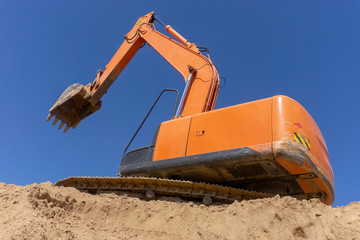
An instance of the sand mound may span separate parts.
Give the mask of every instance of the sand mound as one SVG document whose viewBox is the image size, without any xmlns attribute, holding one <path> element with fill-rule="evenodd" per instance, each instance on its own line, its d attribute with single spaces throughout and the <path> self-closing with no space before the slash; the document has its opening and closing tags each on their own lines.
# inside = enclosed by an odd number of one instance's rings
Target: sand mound
<svg viewBox="0 0 360 240">
<path fill-rule="evenodd" d="M 360 202 L 356 202 L 344 207 L 333 208 L 325 205 L 316 200 L 306 201 L 299 201 L 289 197 L 264 199 L 238 202 L 228 205 L 205 206 L 199 203 L 185 202 L 177 198 L 146 201 L 125 195 L 107 194 L 93 195 L 80 192 L 73 188 L 67 188 L 53 187 L 51 182 L 39 184 L 33 184 L 25 187 L 0 183 L 0 239 L 173 239 L 318 239 L 360 239 Z"/>
</svg>

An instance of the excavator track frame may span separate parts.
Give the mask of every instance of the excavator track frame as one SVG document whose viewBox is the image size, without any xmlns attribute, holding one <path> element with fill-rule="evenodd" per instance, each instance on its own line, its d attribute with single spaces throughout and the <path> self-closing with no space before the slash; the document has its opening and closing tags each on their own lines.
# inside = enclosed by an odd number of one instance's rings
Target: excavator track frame
<svg viewBox="0 0 360 240">
<path fill-rule="evenodd" d="M 81 191 L 92 193 L 97 193 L 97 191 L 106 192 L 116 192 L 120 191 L 127 192 L 144 193 L 146 198 L 153 199 L 153 193 L 156 196 L 170 196 L 183 197 L 188 199 L 201 200 L 205 205 L 209 205 L 213 202 L 230 203 L 237 201 L 261 198 L 273 197 L 274 195 L 265 193 L 261 193 L 213 184 L 203 183 L 188 181 L 156 178 L 140 177 L 68 177 L 70 178 L 63 179 L 54 184 L 56 186 L 69 187 L 73 187 Z"/>
</svg>

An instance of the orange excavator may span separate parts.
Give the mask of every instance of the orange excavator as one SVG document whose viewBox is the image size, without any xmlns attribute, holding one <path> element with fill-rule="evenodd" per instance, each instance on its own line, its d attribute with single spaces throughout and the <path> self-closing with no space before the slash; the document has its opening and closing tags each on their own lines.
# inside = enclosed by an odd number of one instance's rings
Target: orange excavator
<svg viewBox="0 0 360 240">
<path fill-rule="evenodd" d="M 214 201 L 219 202 L 268 197 L 276 195 L 291 196 L 301 199 L 319 198 L 324 204 L 332 204 L 334 200 L 334 178 L 326 145 L 321 133 L 315 122 L 306 110 L 294 100 L 285 96 L 278 96 L 214 110 L 219 87 L 219 74 L 208 53 L 203 55 L 205 48 L 198 47 L 184 38 L 170 26 L 165 26 L 155 15 L 153 11 L 139 18 L 135 25 L 125 37 L 124 41 L 103 71 L 99 70 L 94 81 L 84 86 L 77 83 L 68 87 L 49 111 L 48 121 L 55 116 L 54 125 L 60 120 L 59 130 L 65 125 L 64 132 L 77 127 L 80 121 L 100 109 L 102 103 L 100 99 L 106 92 L 139 49 L 146 43 L 154 49 L 174 67 L 185 78 L 185 88 L 172 119 L 161 123 L 155 132 L 152 143 L 148 146 L 133 150 L 123 155 L 117 177 L 71 177 L 58 181 L 55 186 L 75 187 L 83 191 L 94 193 L 100 191 L 119 191 L 142 192 L 148 200 L 162 195 L 202 200 L 206 204 L 210 204 Z M 153 24 L 158 21 L 173 38 L 158 32 Z"/>
</svg>

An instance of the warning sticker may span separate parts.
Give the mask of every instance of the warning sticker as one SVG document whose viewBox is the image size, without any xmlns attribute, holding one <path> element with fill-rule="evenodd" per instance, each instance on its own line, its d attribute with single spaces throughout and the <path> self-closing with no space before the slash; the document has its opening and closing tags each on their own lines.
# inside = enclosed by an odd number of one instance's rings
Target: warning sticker
<svg viewBox="0 0 360 240">
<path fill-rule="evenodd" d="M 298 133 L 294 132 L 294 140 L 299 143 L 303 145 L 310 151 L 311 151 L 311 149 L 310 140 L 304 136 Z"/>
</svg>

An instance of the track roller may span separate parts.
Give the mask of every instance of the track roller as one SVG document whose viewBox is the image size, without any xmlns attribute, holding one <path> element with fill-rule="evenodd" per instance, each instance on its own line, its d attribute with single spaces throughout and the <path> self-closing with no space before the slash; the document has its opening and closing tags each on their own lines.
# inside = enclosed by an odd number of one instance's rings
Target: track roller
<svg viewBox="0 0 360 240">
<path fill-rule="evenodd" d="M 207 195 L 205 195 L 202 200 L 203 203 L 207 206 L 211 205 L 213 201 L 212 197 L 211 197 Z"/>
<path fill-rule="evenodd" d="M 155 192 L 151 189 L 147 189 L 145 193 L 145 195 L 146 199 L 151 200 L 153 200 L 155 197 Z"/>
</svg>

